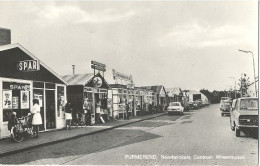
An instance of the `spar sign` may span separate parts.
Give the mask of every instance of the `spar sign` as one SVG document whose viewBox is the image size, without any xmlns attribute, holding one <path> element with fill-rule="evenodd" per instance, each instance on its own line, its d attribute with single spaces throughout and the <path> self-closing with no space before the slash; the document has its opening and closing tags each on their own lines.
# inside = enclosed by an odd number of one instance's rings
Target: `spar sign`
<svg viewBox="0 0 260 166">
<path fill-rule="evenodd" d="M 26 60 L 22 61 L 19 61 L 18 66 L 18 70 L 21 71 L 26 71 L 24 72 L 31 71 L 36 71 L 40 70 L 40 64 L 38 60 Z"/>
</svg>

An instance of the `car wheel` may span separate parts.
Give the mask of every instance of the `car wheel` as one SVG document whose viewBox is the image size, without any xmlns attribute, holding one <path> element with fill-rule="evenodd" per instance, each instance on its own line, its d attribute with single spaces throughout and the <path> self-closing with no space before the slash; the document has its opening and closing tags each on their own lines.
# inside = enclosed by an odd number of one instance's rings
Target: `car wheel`
<svg viewBox="0 0 260 166">
<path fill-rule="evenodd" d="M 230 120 L 230 127 L 233 132 L 235 129 L 233 125 L 232 124 L 231 117 Z"/>
<path fill-rule="evenodd" d="M 236 126 L 235 129 L 235 133 L 236 137 L 240 137 L 240 128 L 239 130 Z"/>
<path fill-rule="evenodd" d="M 224 115 L 224 113 L 221 113 L 222 118 Z"/>
</svg>

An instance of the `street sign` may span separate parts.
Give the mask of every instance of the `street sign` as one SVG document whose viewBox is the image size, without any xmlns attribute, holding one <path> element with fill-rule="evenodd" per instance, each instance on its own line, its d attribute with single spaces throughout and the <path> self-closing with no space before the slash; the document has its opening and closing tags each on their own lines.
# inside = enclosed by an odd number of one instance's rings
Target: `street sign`
<svg viewBox="0 0 260 166">
<path fill-rule="evenodd" d="M 92 60 L 91 63 L 91 68 L 94 69 L 94 73 L 95 75 L 95 70 L 97 70 L 105 72 L 106 70 L 106 65 Z"/>
<path fill-rule="evenodd" d="M 93 69 L 105 72 L 106 70 L 106 69 L 100 66 L 97 66 L 92 64 L 91 67 Z"/>
<path fill-rule="evenodd" d="M 104 68 L 106 67 L 106 65 L 92 60 L 91 63 L 92 64 L 98 66 L 100 66 Z"/>
</svg>

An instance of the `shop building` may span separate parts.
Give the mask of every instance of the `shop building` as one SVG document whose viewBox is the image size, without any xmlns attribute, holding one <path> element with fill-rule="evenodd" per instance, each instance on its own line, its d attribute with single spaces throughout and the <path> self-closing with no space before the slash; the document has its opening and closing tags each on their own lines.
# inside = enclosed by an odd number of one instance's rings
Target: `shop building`
<svg viewBox="0 0 260 166">
<path fill-rule="evenodd" d="M 34 98 L 38 99 L 40 105 L 43 124 L 40 126 L 40 130 L 50 130 L 63 128 L 65 127 L 64 108 L 67 96 L 66 95 L 66 87 L 67 83 L 57 74 L 22 46 L 18 44 L 8 44 L 0 46 L 0 97 L 1 101 L 0 104 L 0 138 L 6 137 L 10 136 L 7 125 L 11 114 L 13 111 L 17 113 L 17 117 L 26 116 L 30 111 L 32 107 L 32 102 Z"/>
<path fill-rule="evenodd" d="M 127 75 L 119 72 L 113 69 L 112 70 L 107 72 L 106 75 L 106 80 L 108 81 L 110 88 L 108 91 L 108 100 L 111 101 L 112 105 L 111 109 L 110 116 L 111 117 L 115 119 L 121 119 L 126 117 L 126 103 L 128 103 L 129 107 L 128 116 L 136 116 L 137 108 L 135 102 L 136 101 L 135 97 L 135 93 L 133 79 L 131 75 Z"/>
<path fill-rule="evenodd" d="M 67 81 L 68 85 L 67 90 L 68 101 L 72 103 L 74 107 L 74 113 L 83 113 L 83 105 L 84 99 L 88 98 L 92 104 L 92 109 L 93 107 L 91 118 L 92 116 L 92 123 L 95 123 L 95 116 L 97 103 L 100 101 L 101 104 L 100 109 L 100 113 L 103 118 L 106 122 L 108 114 L 108 108 L 112 104 L 108 102 L 108 92 L 109 86 L 105 79 L 104 78 L 100 73 L 95 74 L 95 76 L 92 72 L 87 74 L 80 74 L 66 75 L 62 77 L 63 79 Z"/>
<path fill-rule="evenodd" d="M 168 98 L 167 93 L 163 85 L 158 85 L 160 86 L 144 86 L 140 87 L 140 88 L 153 91 L 154 93 L 154 102 L 156 106 L 162 106 L 163 108 L 167 106 L 168 104 Z"/>
<path fill-rule="evenodd" d="M 169 104 L 171 102 L 182 102 L 183 95 L 182 94 L 181 88 L 177 87 L 173 88 L 166 88 L 167 96 L 168 96 L 168 100 Z"/>
</svg>

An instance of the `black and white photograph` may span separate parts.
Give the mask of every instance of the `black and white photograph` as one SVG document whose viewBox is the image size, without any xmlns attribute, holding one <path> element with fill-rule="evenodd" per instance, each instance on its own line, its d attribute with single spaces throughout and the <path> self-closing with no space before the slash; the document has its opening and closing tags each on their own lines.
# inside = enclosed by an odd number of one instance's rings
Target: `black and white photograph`
<svg viewBox="0 0 260 166">
<path fill-rule="evenodd" d="M 253 0 L 92 0 L 25 0 L 0 0 L 0 165 L 167 165 L 190 166 L 194 165 L 225 166 L 259 166 L 259 55 L 259 0 Z"/>
</svg>

